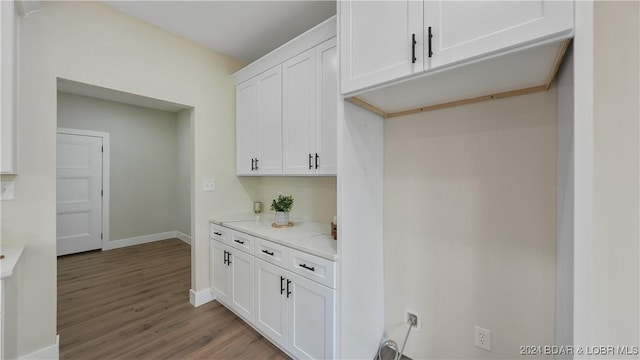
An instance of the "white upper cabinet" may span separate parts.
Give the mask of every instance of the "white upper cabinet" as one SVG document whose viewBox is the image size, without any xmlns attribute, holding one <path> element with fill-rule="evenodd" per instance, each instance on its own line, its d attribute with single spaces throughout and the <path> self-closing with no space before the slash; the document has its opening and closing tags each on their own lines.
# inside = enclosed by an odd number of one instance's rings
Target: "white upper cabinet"
<svg viewBox="0 0 640 360">
<path fill-rule="evenodd" d="M 341 87 L 342 93 L 348 93 L 360 89 L 398 79 L 423 70 L 424 59 L 422 55 L 423 50 L 423 1 L 339 1 L 339 16 L 341 36 Z"/>
<path fill-rule="evenodd" d="M 337 81 L 338 75 L 336 33 L 336 18 L 332 17 L 232 75 L 236 82 L 236 175 L 336 175 L 337 164 L 337 103 L 339 95 Z"/>
<path fill-rule="evenodd" d="M 337 43 L 335 38 L 316 47 L 316 125 L 315 136 L 316 152 L 318 155 L 315 160 L 315 165 L 317 174 L 324 175 L 337 175 L 337 107 L 339 94 L 338 89 L 338 68 Z"/>
<path fill-rule="evenodd" d="M 244 82 L 236 87 L 236 167 L 237 175 L 280 175 L 282 171 L 282 75 L 281 66 L 279 65 Z"/>
<path fill-rule="evenodd" d="M 283 78 L 284 82 L 283 99 L 283 130 L 284 134 L 283 159 L 284 163 L 283 170 L 284 174 L 293 175 L 305 175 L 312 174 L 315 170 L 313 163 L 315 159 L 315 127 L 316 105 L 316 55 L 313 48 L 283 63 Z"/>
<path fill-rule="evenodd" d="M 467 60 L 478 56 L 505 50 L 532 41 L 555 35 L 573 29 L 573 5 L 571 1 L 551 1 L 547 0 L 527 1 L 425 1 L 424 12 L 426 37 L 425 56 L 428 60 L 424 67 L 430 69 Z M 432 55 L 429 57 L 429 27 L 432 33 L 431 43 Z"/>
<path fill-rule="evenodd" d="M 572 35 L 573 23 L 573 2 L 548 0 L 525 1 L 356 1 L 340 1 L 339 14 L 341 38 L 341 93 L 351 94 L 400 79 L 461 63 L 469 63 L 479 58 L 568 38 Z"/>
<path fill-rule="evenodd" d="M 283 78 L 284 82 L 283 91 L 283 174 L 288 175 L 335 175 L 337 168 L 337 145 L 336 141 L 337 131 L 337 102 L 338 98 L 337 77 L 337 54 L 336 39 L 333 38 L 283 63 Z"/>
</svg>

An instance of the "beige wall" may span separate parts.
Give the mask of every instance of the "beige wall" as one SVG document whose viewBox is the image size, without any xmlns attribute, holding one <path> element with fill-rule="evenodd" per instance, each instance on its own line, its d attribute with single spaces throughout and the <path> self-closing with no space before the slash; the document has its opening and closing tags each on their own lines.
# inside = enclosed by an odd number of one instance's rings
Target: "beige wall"
<svg viewBox="0 0 640 360">
<path fill-rule="evenodd" d="M 336 177 L 262 177 L 258 179 L 258 187 L 257 200 L 263 203 L 264 212 L 268 214 L 273 213 L 269 210 L 272 200 L 276 197 L 278 193 L 282 193 L 286 195 L 293 195 L 294 199 L 294 205 L 290 216 L 322 223 L 330 223 L 336 214 Z"/>
<path fill-rule="evenodd" d="M 384 225 L 385 318 L 387 336 L 401 343 L 407 328 L 404 319 L 404 310 L 413 310 L 422 318 L 422 331 L 412 332 L 405 354 L 414 359 L 435 358 L 519 358 L 519 346 L 530 344 L 554 344 L 556 262 L 556 89 L 545 92 L 385 120 Z M 492 353 L 474 347 L 474 324 L 492 331 Z"/>
<path fill-rule="evenodd" d="M 22 355 L 55 344 L 56 338 L 55 164 L 56 142 L 56 99 L 57 77 L 186 105 L 194 108 L 191 151 L 193 162 L 191 170 L 193 184 L 201 184 L 204 177 L 216 177 L 218 191 L 203 193 L 199 187 L 192 187 L 192 288 L 197 291 L 208 289 L 208 219 L 218 215 L 242 211 L 251 200 L 249 193 L 255 191 L 255 183 L 236 178 L 233 152 L 235 148 L 234 98 L 235 88 L 229 75 L 241 67 L 241 63 L 125 15 L 97 2 L 42 2 L 39 11 L 23 19 L 20 25 L 20 73 L 18 115 L 18 152 L 20 168 L 15 183 L 15 200 L 2 203 L 2 243 L 23 243 L 27 245 L 22 264 L 18 335 L 18 353 Z"/>
<path fill-rule="evenodd" d="M 640 46 L 640 2 L 595 2 L 594 10 L 594 160 L 593 287 L 592 343 L 598 345 L 640 345 L 640 235 L 639 229 L 640 213 Z"/>
<path fill-rule="evenodd" d="M 110 133 L 110 220 L 109 235 L 111 241 L 190 228 L 190 219 L 183 217 L 180 198 L 189 197 L 186 191 L 179 193 L 179 167 L 186 162 L 186 168 L 181 169 L 187 174 L 185 188 L 188 183 L 188 159 L 185 151 L 179 152 L 177 113 L 168 112 L 59 92 L 58 97 L 58 127 L 98 131 Z M 188 136 L 188 121 L 185 135 Z M 190 215 L 187 206 L 186 215 Z"/>
</svg>

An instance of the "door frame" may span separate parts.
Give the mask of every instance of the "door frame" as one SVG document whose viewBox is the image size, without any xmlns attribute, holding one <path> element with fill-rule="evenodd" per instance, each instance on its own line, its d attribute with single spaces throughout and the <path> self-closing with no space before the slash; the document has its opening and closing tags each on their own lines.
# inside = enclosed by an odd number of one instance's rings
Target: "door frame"
<svg viewBox="0 0 640 360">
<path fill-rule="evenodd" d="M 109 201 L 110 197 L 110 140 L 109 133 L 105 132 L 66 128 L 57 127 L 57 134 L 63 134 L 84 136 L 97 137 L 102 139 L 103 152 L 102 163 L 102 187 L 103 191 L 102 202 L 102 217 L 101 232 L 102 234 L 101 245 L 103 252 L 105 249 L 105 245 L 108 244 L 109 238 L 109 213 L 110 205 Z"/>
</svg>

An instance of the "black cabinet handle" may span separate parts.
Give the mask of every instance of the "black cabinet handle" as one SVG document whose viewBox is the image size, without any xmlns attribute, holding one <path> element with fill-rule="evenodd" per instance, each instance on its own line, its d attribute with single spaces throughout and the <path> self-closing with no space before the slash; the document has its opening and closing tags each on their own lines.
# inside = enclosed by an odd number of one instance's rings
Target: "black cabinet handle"
<svg viewBox="0 0 640 360">
<path fill-rule="evenodd" d="M 416 33 L 412 34 L 412 63 L 415 63 L 417 59 L 415 53 L 416 43 Z"/>
<path fill-rule="evenodd" d="M 228 258 L 227 260 L 228 253 L 225 249 L 224 254 L 224 258 L 223 256 L 224 262 L 222 263 L 227 264 Z"/>
<path fill-rule="evenodd" d="M 230 266 L 231 262 L 230 258 L 231 254 L 230 252 L 227 252 L 227 266 Z"/>
<path fill-rule="evenodd" d="M 214 232 L 214 235 L 221 236 L 222 236 L 222 233 L 216 232 Z"/>
<path fill-rule="evenodd" d="M 262 250 L 262 253 L 264 253 L 271 256 L 274 256 L 274 252 L 270 252 L 267 250 Z"/>
<path fill-rule="evenodd" d="M 318 153 L 315 153 L 315 169 L 318 169 L 319 167 L 319 157 Z"/>
<path fill-rule="evenodd" d="M 309 159 L 308 166 L 309 164 L 309 169 L 312 169 L 313 168 L 312 163 L 313 158 L 311 153 L 309 153 Z"/>
<path fill-rule="evenodd" d="M 288 299 L 291 292 L 289 287 L 291 283 L 291 280 L 287 279 L 287 289 L 286 287 L 287 292 L 286 294 Z"/>
<path fill-rule="evenodd" d="M 257 157 L 255 160 L 255 169 L 256 171 L 259 169 L 258 162 L 259 164 L 259 160 Z"/>
<path fill-rule="evenodd" d="M 285 279 L 282 275 L 280 278 L 280 292 L 281 296 L 283 294 L 285 290 L 283 282 L 284 282 Z"/>
<path fill-rule="evenodd" d="M 428 28 L 428 56 L 431 58 L 433 54 L 432 47 L 432 39 L 433 35 L 432 32 L 432 28 L 430 25 Z"/>
<path fill-rule="evenodd" d="M 252 172 L 253 171 L 255 170 L 255 166 L 254 165 L 255 160 L 253 157 L 251 160 L 252 163 L 251 168 Z"/>
<path fill-rule="evenodd" d="M 246 242 L 245 241 L 237 240 L 239 239 L 234 239 L 234 242 L 238 243 L 242 245 Z"/>
<path fill-rule="evenodd" d="M 311 271 L 315 271 L 315 267 L 310 267 L 305 264 L 299 264 L 299 266 L 306 269 Z"/>
</svg>

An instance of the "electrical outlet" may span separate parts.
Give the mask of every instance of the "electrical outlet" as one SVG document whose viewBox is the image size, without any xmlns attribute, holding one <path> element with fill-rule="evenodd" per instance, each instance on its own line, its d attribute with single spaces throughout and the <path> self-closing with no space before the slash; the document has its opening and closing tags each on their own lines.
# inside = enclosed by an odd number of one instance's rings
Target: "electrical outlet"
<svg viewBox="0 0 640 360">
<path fill-rule="evenodd" d="M 406 310 L 408 311 L 405 311 L 405 320 L 404 318 L 405 323 L 410 325 L 413 326 L 413 330 L 417 331 L 421 330 L 421 322 L 419 317 L 415 312 Z"/>
<path fill-rule="evenodd" d="M 474 342 L 476 347 L 478 347 L 487 351 L 491 351 L 491 331 L 480 327 L 479 326 L 475 326 Z"/>
</svg>

